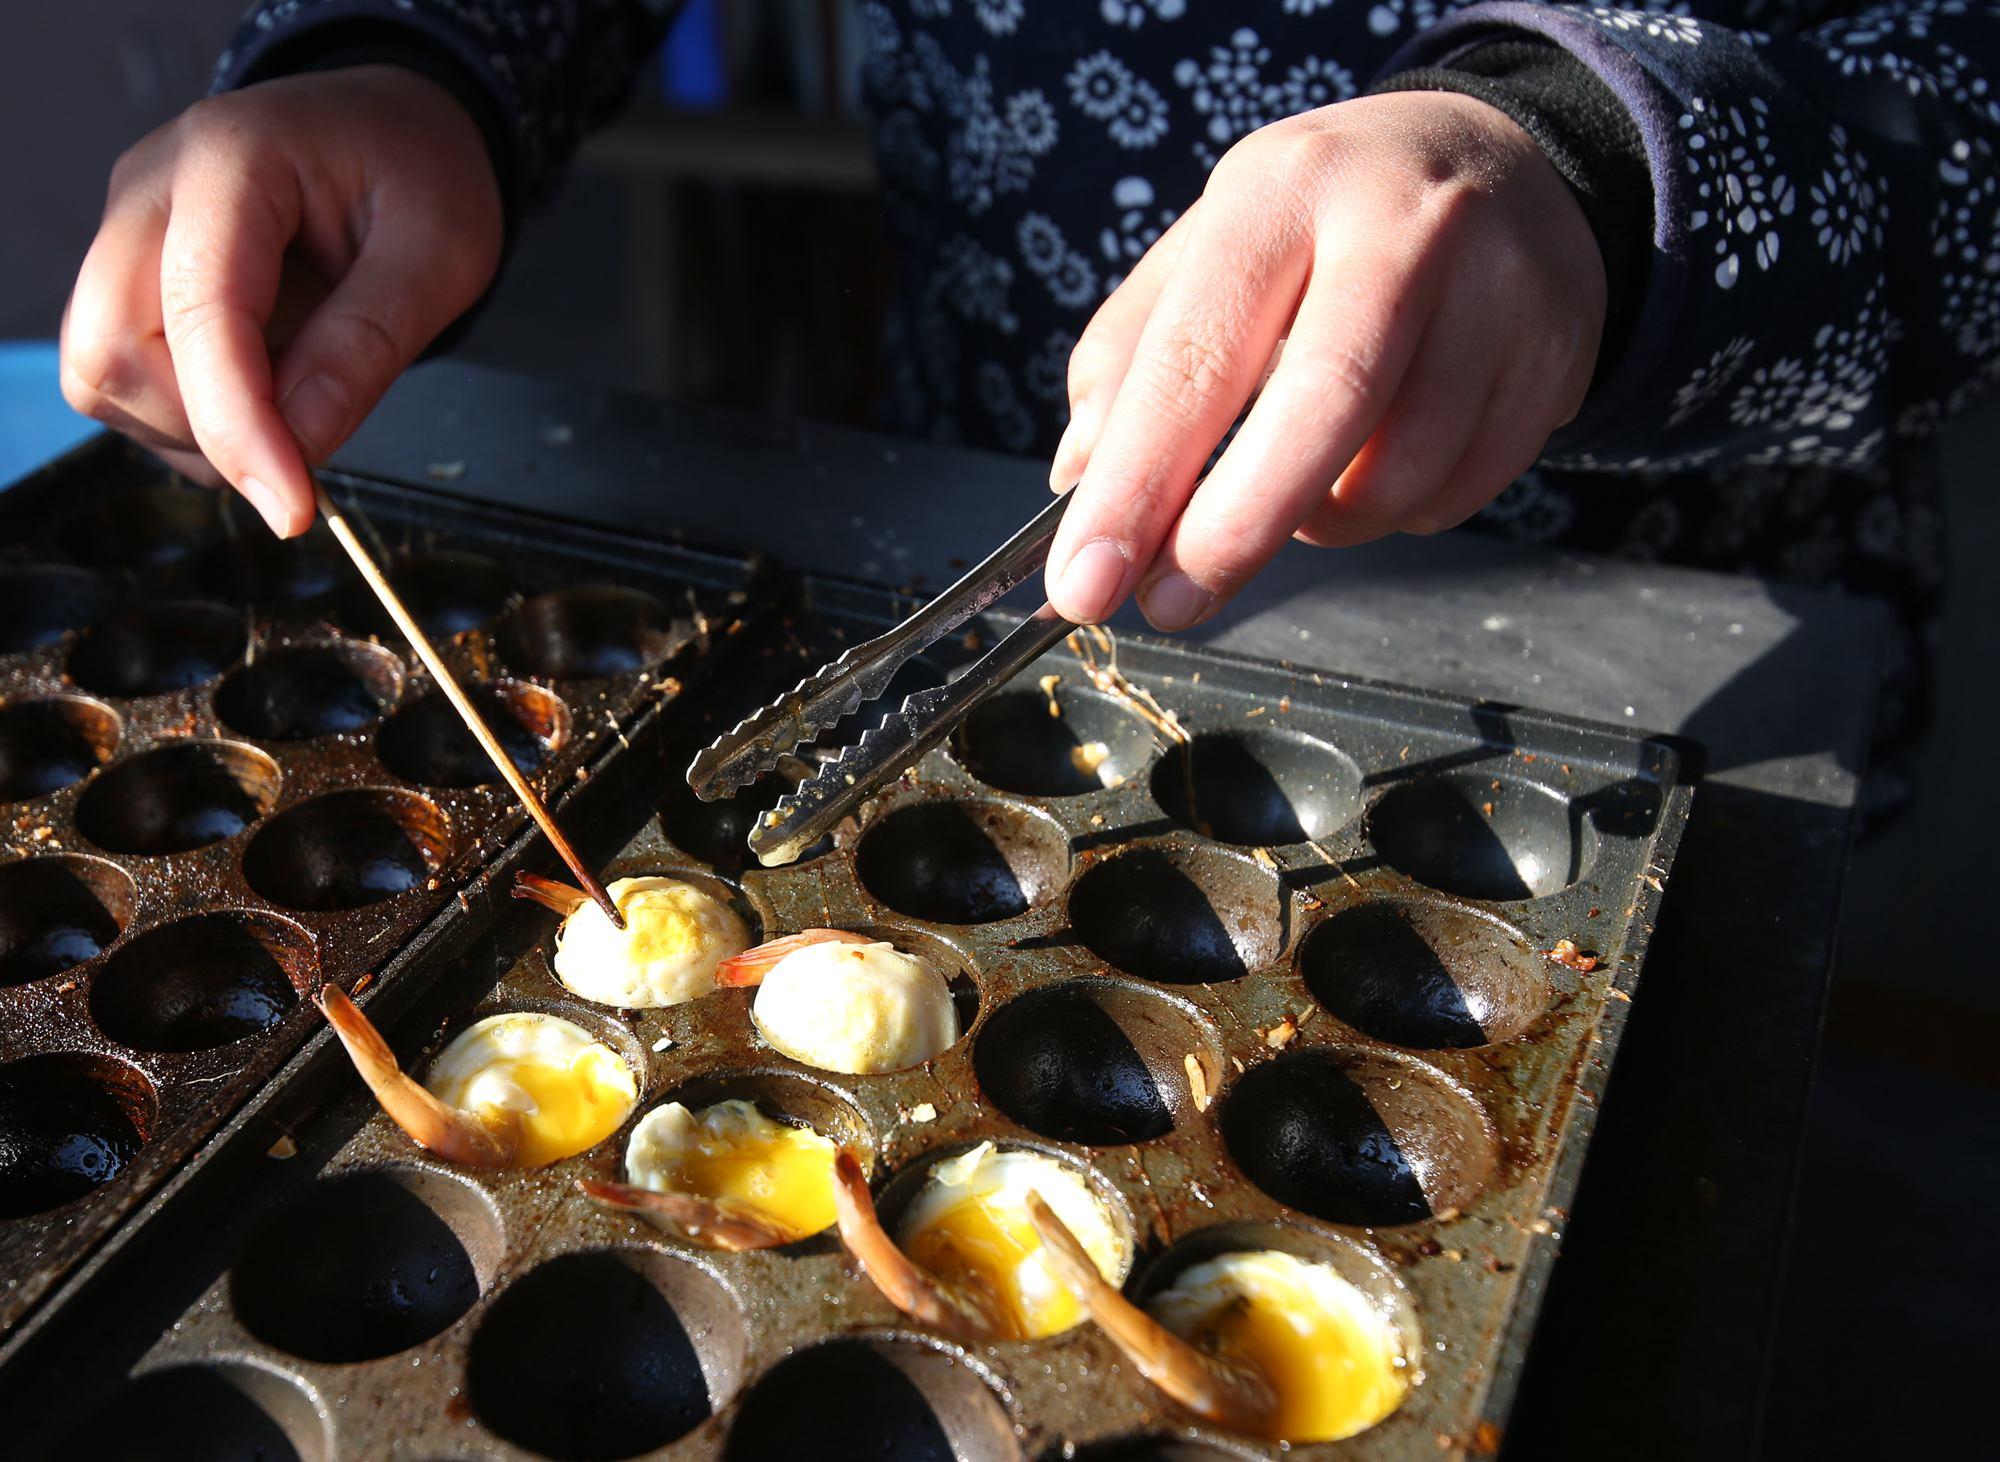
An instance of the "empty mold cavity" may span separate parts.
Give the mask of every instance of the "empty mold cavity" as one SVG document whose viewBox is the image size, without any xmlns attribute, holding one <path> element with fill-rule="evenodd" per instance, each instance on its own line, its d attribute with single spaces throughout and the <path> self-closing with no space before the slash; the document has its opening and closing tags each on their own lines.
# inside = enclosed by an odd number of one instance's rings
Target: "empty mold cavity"
<svg viewBox="0 0 2000 1462">
<path fill-rule="evenodd" d="M 450 638 L 482 626 L 500 614 L 512 593 L 508 577 L 497 561 L 468 552 L 439 552 L 404 557 L 393 562 L 387 575 L 413 618 L 428 636 Z M 401 634 L 366 584 L 355 579 L 346 593 L 341 611 L 348 622 L 361 631 L 401 641 Z"/>
<path fill-rule="evenodd" d="M 991 799 L 944 800 L 932 799 L 902 805 L 873 820 L 862 832 L 855 862 L 856 873 L 870 895 L 906 916 L 955 924 L 985 923 L 1017 916 L 1040 904 L 1059 887 L 1068 869 L 1068 840 L 1058 823 L 1031 808 Z"/>
<path fill-rule="evenodd" d="M 216 491 L 168 484 L 133 488 L 95 502 L 69 520 L 64 535 L 65 545 L 79 561 L 93 565 L 123 567 L 153 567 L 178 563 L 199 553 L 221 533 L 221 498 Z"/>
<path fill-rule="evenodd" d="M 58 566 L 32 565 L 0 570 L 0 653 L 23 653 L 54 642 L 65 633 L 92 625 L 111 611 L 116 596 L 106 580 L 87 570 Z"/>
<path fill-rule="evenodd" d="M 217 689 L 215 702 L 218 718 L 233 731 L 267 741 L 290 742 L 361 731 L 376 721 L 399 694 L 404 679 L 400 660 L 386 649 L 359 641 L 331 640 L 269 649 L 227 677 Z"/>
<path fill-rule="evenodd" d="M 317 984 L 318 962 L 310 935 L 291 922 L 269 914 L 231 911 L 200 914 L 151 929 L 118 949 L 91 983 L 90 1009 L 105 1035 L 133 1049 L 154 1052 L 189 1052 L 222 1046 L 260 1033 L 281 1022 Z"/>
<path fill-rule="evenodd" d="M 1021 689 L 998 694 L 977 707 L 960 726 L 952 742 L 953 755 L 974 777 L 1001 790 L 1037 796 L 1071 796 L 1120 784 L 1143 768 L 1157 745 L 1150 726 L 1109 696 L 1057 683 L 1049 692 Z"/>
<path fill-rule="evenodd" d="M 385 766 L 398 777 L 423 785 L 460 788 L 502 781 L 500 773 L 443 693 L 434 689 L 408 702 L 386 721 L 377 736 L 377 750 Z M 532 773 L 562 746 L 569 732 L 569 714 L 562 700 L 550 691 L 522 682 L 504 681 L 467 687 L 467 694 L 515 766 L 524 773 Z"/>
<path fill-rule="evenodd" d="M 1552 996 L 1547 963 L 1512 926 L 1478 911 L 1425 901 L 1402 899 L 1349 906 L 1313 930 L 1300 951 L 1300 971 L 1312 995 L 1332 1013 L 1365 1034 L 1401 1045 L 1422 1048 L 1476 1047 L 1516 1037 L 1544 1012 Z"/>
<path fill-rule="evenodd" d="M 117 1178 L 149 1139 L 158 1104 L 150 1081 L 138 1069 L 108 1057 L 52 1052 L 0 1065 L 0 1218 L 16 1218 L 49 1210 L 73 1201 Z"/>
<path fill-rule="evenodd" d="M 1043 1462 L 1242 1462 L 1248 1454 L 1224 1449 L 1201 1441 L 1169 1436 L 1139 1436 L 1115 1439 L 1079 1448 L 1065 1442 L 1043 1454 Z"/>
<path fill-rule="evenodd" d="M 1269 1195 L 1303 1212 L 1331 1222 L 1372 1226 L 1411 1223 L 1458 1210 L 1486 1185 L 1497 1164 L 1497 1143 L 1490 1122 L 1474 1100 L 1417 1061 L 1377 1054 L 1318 1050 L 1277 1057 L 1243 1075 L 1223 1108 L 1222 1129 L 1230 1151 L 1247 1176 Z"/>
<path fill-rule="evenodd" d="M 737 1462 L 759 1462 L 771 1458 L 813 1458 L 817 1462 L 1013 1462 L 1020 1454 L 1010 1417 L 996 1395 L 976 1371 L 953 1354 L 918 1341 L 872 1337 L 849 1337 L 823 1342 L 789 1356 L 770 1369 L 744 1397 L 722 1455 Z"/>
<path fill-rule="evenodd" d="M 241 1323 L 256 1339 L 294 1356 L 327 1363 L 354 1363 L 391 1355 L 436 1336 L 469 1311 L 494 1273 L 504 1249 L 502 1226 L 489 1198 L 465 1180 L 423 1169 L 390 1167 L 327 1179 L 266 1224 L 245 1246 L 229 1277 L 232 1307 Z"/>
<path fill-rule="evenodd" d="M 1075 884 L 1069 898 L 1069 924 L 1089 949 L 1121 971 L 1166 983 L 1212 983 L 1234 979 L 1276 960 L 1286 938 L 1287 905 L 1276 874 L 1253 861 L 1212 848 L 1148 847 L 1125 852 L 1096 863 Z"/>
<path fill-rule="evenodd" d="M 681 776 L 673 778 L 659 809 L 661 828 L 671 842 L 682 851 L 722 872 L 736 874 L 758 864 L 747 843 L 748 835 L 765 813 L 794 788 L 793 782 L 771 775 L 732 796 L 705 803 L 697 798 Z M 791 866 L 795 867 L 833 849 L 830 835 L 809 846 Z"/>
<path fill-rule="evenodd" d="M 254 525 L 215 544 L 204 553 L 195 567 L 195 577 L 203 591 L 224 599 L 255 603 L 284 604 L 319 598 L 344 582 L 348 563 L 329 530 L 320 522 L 305 534 L 293 539 L 278 539 Z"/>
<path fill-rule="evenodd" d="M 1561 793 L 1537 783 L 1466 769 L 1405 782 L 1382 794 L 1369 814 L 1369 835 L 1382 856 L 1392 867 L 1429 886 L 1469 898 L 1515 900 L 1550 895 L 1582 878 L 1596 852 L 1596 835 Z"/>
<path fill-rule="evenodd" d="M 98 955 L 116 940 L 131 918 L 137 902 L 137 888 L 131 877 L 108 861 L 80 855 L 54 855 L 0 865 L 0 986 L 13 986 L 62 973 Z"/>
<path fill-rule="evenodd" d="M 558 1459 L 622 1458 L 661 1447 L 692 1430 L 728 1400 L 740 1381 L 748 1347 L 747 1328 L 734 1296 L 696 1264 L 646 1247 L 576 1251 L 548 1261 L 511 1284 L 490 1307 L 469 1345 L 466 1376 L 471 1403 L 484 1425 L 507 1442 Z M 823 1414 L 813 1424 L 825 1432 L 829 1419 Z"/>
<path fill-rule="evenodd" d="M 1324 837 L 1352 819 L 1361 807 L 1361 775 L 1355 764 L 1337 749 L 1303 734 L 1259 730 L 1201 734 L 1169 750 L 1151 777 L 1154 796 L 1170 817 L 1204 835 L 1236 845 L 1281 845 Z"/>
<path fill-rule="evenodd" d="M 1034 1132 L 1056 1140 L 1098 1145 L 1133 1143 L 1161 1136 L 1198 1110 L 1189 1061 L 1199 1072 L 1201 1110 L 1221 1084 L 1223 1066 L 1218 1044 L 1206 1020 L 1186 1002 L 1140 986 L 1104 979 L 1084 979 L 1031 992 L 1010 1002 L 989 1019 L 975 1045 L 975 1067 L 980 1086 L 1001 1111 Z"/>
<path fill-rule="evenodd" d="M 179 1366 L 149 1372 L 124 1385 L 80 1424 L 51 1453 L 52 1462 L 323 1462 L 328 1455 L 326 1432 L 312 1397 L 295 1381 L 241 1362 Z"/>
<path fill-rule="evenodd" d="M 292 807 L 261 828 L 244 851 L 243 872 L 254 892 L 284 907 L 312 911 L 342 910 L 378 902 L 424 886 L 450 856 L 451 836 L 447 819 L 436 805 L 415 793 L 390 789 L 356 789 L 323 794 Z"/>
<path fill-rule="evenodd" d="M 282 780 L 278 767 L 266 754 L 244 744 L 215 740 L 192 740 L 165 744 L 128 759 L 100 776 L 78 801 L 75 814 L 78 830 L 94 844 L 113 852 L 138 855 L 165 855 L 194 849 L 232 837 L 264 815 L 277 802 Z"/>
<path fill-rule="evenodd" d="M 96 701 L 76 696 L 53 696 L 0 704 L 0 804 L 24 800 L 54 792 L 82 780 L 114 754 L 121 735 L 121 720 L 114 710 Z"/>
<path fill-rule="evenodd" d="M 511 666 L 528 674 L 556 679 L 601 677 L 629 674 L 664 661 L 676 649 L 677 637 L 669 611 L 656 599 L 638 590 L 608 585 L 591 585 L 553 591 L 523 602 L 508 618 L 497 635 L 501 652 Z"/>
<path fill-rule="evenodd" d="M 249 639 L 249 625 L 243 613 L 223 605 L 197 601 L 179 601 L 126 611 L 103 621 L 83 633 L 71 649 L 66 666 L 76 685 L 95 694 L 132 697 L 159 695 L 198 686 L 220 676 L 243 656 Z"/>
</svg>

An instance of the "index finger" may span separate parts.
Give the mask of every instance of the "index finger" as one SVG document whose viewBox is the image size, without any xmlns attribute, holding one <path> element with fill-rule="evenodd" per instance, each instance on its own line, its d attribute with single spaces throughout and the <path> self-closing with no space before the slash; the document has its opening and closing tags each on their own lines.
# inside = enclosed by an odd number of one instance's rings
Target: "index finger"
<svg viewBox="0 0 2000 1462">
<path fill-rule="evenodd" d="M 310 481 L 300 449 L 273 401 L 271 366 L 263 333 L 277 294 L 284 252 L 297 228 L 299 207 L 296 178 L 234 159 L 195 156 L 176 183 L 160 261 L 160 296 L 163 328 L 193 438 L 207 459 L 259 512 L 279 536 L 293 536 L 310 526 L 314 511 Z"/>
</svg>

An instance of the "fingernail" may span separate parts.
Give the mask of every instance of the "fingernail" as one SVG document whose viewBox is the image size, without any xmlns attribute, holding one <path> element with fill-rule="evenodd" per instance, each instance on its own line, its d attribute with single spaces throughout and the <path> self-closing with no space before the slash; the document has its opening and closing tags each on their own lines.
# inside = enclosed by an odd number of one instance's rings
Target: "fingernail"
<svg viewBox="0 0 2000 1462">
<path fill-rule="evenodd" d="M 245 477 L 237 483 L 237 490 L 256 510 L 275 534 L 281 537 L 291 536 L 289 508 L 278 493 L 254 477 Z"/>
<path fill-rule="evenodd" d="M 1097 539 L 1086 544 L 1073 555 L 1061 573 L 1058 590 L 1067 608 L 1069 617 L 1078 622 L 1094 623 L 1108 616 L 1123 584 L 1128 567 L 1127 555 L 1115 540 Z"/>
<path fill-rule="evenodd" d="M 283 402 L 282 411 L 289 425 L 310 456 L 323 459 L 343 439 L 349 423 L 352 406 L 351 396 L 337 379 L 322 373 L 309 376 L 294 385 Z"/>
<path fill-rule="evenodd" d="M 1183 574 L 1174 573 L 1164 576 L 1142 593 L 1141 604 L 1146 617 L 1153 626 L 1163 631 L 1175 631 L 1187 628 L 1198 621 L 1208 610 L 1213 601 L 1213 595 Z"/>
</svg>

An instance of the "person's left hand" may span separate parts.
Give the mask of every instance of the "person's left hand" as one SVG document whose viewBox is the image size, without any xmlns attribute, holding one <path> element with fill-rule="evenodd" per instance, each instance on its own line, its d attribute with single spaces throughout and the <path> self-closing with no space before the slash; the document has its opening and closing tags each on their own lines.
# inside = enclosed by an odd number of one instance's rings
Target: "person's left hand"
<svg viewBox="0 0 2000 1462">
<path fill-rule="evenodd" d="M 1048 598 L 1072 622 L 1102 621 L 1134 590 L 1156 628 L 1179 630 L 1210 616 L 1292 536 L 1320 546 L 1347 546 L 1395 532 L 1433 533 L 1467 519 L 1534 462 L 1551 432 L 1575 415 L 1593 374 L 1606 306 L 1604 263 L 1580 205 L 1529 135 L 1496 108 L 1456 93 L 1396 93 L 1336 104 L 1259 129 L 1234 146 L 1213 170 L 1203 196 L 1159 239 L 1092 319 L 1069 361 L 1071 424 L 1054 456 L 1051 486 L 1077 485 L 1048 562 Z M 1258 398 L 1215 468 L 1198 482 L 1201 468 L 1254 393 Z"/>
</svg>

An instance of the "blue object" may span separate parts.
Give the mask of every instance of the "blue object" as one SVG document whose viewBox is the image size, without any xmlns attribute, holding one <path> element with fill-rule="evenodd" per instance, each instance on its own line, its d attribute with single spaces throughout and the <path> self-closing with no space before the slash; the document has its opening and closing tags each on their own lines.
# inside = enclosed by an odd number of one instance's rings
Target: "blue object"
<svg viewBox="0 0 2000 1462">
<path fill-rule="evenodd" d="M 0 342 L 0 488 L 97 432 L 98 426 L 72 411 L 61 396 L 58 381 L 58 349 L 54 341 Z"/>
<path fill-rule="evenodd" d="M 673 107 L 696 110 L 717 108 L 729 101 L 729 88 L 720 13 L 717 0 L 689 0 L 671 27 L 659 56 L 659 80 L 662 98 Z"/>
</svg>

